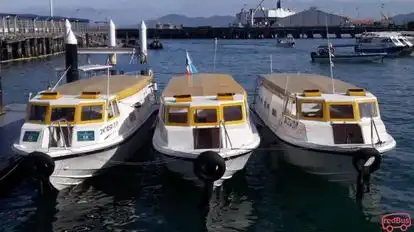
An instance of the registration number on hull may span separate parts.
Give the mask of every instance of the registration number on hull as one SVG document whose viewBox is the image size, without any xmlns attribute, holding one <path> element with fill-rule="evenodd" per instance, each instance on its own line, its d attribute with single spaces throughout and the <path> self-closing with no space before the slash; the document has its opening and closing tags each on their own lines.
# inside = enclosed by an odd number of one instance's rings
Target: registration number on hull
<svg viewBox="0 0 414 232">
<path fill-rule="evenodd" d="M 118 126 L 119 122 L 117 121 L 114 122 L 100 129 L 100 133 L 101 135 L 110 131 L 114 129 Z"/>
</svg>

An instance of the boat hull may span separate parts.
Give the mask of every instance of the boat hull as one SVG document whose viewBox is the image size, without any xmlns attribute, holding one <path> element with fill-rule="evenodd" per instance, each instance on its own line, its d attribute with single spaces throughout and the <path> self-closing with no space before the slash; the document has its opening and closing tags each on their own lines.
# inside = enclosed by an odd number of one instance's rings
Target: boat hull
<svg viewBox="0 0 414 232">
<path fill-rule="evenodd" d="M 284 47 L 288 48 L 289 47 L 294 47 L 295 46 L 295 42 L 288 42 L 284 43 L 277 43 L 277 46 L 280 47 Z"/>
<path fill-rule="evenodd" d="M 356 182 L 358 174 L 357 170 L 353 166 L 353 154 L 351 150 L 347 152 L 338 150 L 321 150 L 295 145 L 285 141 L 274 133 L 264 122 L 256 112 L 254 112 L 254 119 L 257 124 L 259 124 L 258 129 L 264 139 L 266 144 L 271 144 L 275 146 L 275 150 L 282 152 L 280 154 L 284 161 L 292 165 L 299 167 L 307 173 L 319 176 L 331 182 L 347 184 L 352 184 Z M 382 156 L 384 152 L 388 151 L 394 148 L 396 144 L 394 140 L 381 149 L 378 149 Z"/>
<path fill-rule="evenodd" d="M 410 46 L 404 47 L 398 47 L 378 48 L 366 48 L 355 46 L 355 52 L 358 53 L 369 53 L 367 54 L 374 53 L 385 53 L 389 54 L 386 56 L 409 56 L 414 51 L 414 47 L 408 47 Z"/>
<path fill-rule="evenodd" d="M 162 155 L 167 167 L 169 171 L 179 174 L 183 179 L 193 182 L 197 186 L 201 187 L 205 184 L 195 176 L 193 169 L 194 163 L 193 165 L 195 159 L 186 159 L 179 156 L 175 156 L 163 153 Z M 225 161 L 226 166 L 226 170 L 223 176 L 218 180 L 213 183 L 215 187 L 221 186 L 226 179 L 231 179 L 234 174 L 244 168 L 252 152 L 251 151 L 238 155 L 230 158 Z"/>
<path fill-rule="evenodd" d="M 88 178 L 99 175 L 106 171 L 109 168 L 120 164 L 124 161 L 129 158 L 144 144 L 145 140 L 144 140 L 153 128 L 155 120 L 158 110 L 154 110 L 140 127 L 130 136 L 124 139 L 122 142 L 103 149 L 91 151 L 86 153 L 82 153 L 72 154 L 61 157 L 53 158 L 55 165 L 55 169 L 50 178 L 50 182 L 58 191 L 81 183 Z M 28 154 L 20 150 L 13 150 L 20 155 L 28 155 Z"/>
<path fill-rule="evenodd" d="M 382 62 L 385 56 L 383 55 L 361 55 L 355 54 L 357 55 L 336 55 L 332 58 L 332 62 L 337 63 L 354 63 L 373 62 Z M 313 56 L 311 55 L 312 62 L 325 63 L 329 63 L 330 61 L 328 56 Z"/>
</svg>

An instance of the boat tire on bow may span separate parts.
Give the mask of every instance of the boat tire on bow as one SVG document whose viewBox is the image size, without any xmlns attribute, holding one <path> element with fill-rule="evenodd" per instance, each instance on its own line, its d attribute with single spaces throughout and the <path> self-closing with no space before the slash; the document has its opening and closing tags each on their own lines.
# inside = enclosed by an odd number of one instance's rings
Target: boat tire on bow
<svg viewBox="0 0 414 232">
<path fill-rule="evenodd" d="M 220 179 L 224 174 L 226 170 L 226 166 L 225 161 L 217 152 L 211 151 L 206 151 L 202 153 L 194 160 L 194 164 L 193 168 L 194 174 L 201 180 L 205 182 L 212 182 Z"/>
<path fill-rule="evenodd" d="M 364 171 L 364 165 L 367 161 L 369 158 L 374 157 L 375 159 L 373 163 L 369 166 L 369 174 L 370 174 L 376 171 L 380 168 L 380 166 L 382 159 L 381 155 L 377 149 L 373 148 L 362 148 L 354 153 L 353 156 L 352 161 L 354 168 L 358 171 L 356 172 L 360 173 Z"/>
</svg>

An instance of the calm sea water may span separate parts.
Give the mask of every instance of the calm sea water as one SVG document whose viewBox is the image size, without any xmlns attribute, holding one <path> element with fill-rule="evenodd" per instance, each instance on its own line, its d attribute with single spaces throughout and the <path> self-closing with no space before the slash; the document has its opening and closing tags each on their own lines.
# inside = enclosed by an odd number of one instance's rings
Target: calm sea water
<svg viewBox="0 0 414 232">
<path fill-rule="evenodd" d="M 103 176 L 91 180 L 79 186 L 59 193 L 56 199 L 38 200 L 32 186 L 24 184 L 7 197 L 0 199 L 0 231 L 194 231 L 316 231 L 381 231 L 380 220 L 382 214 L 405 211 L 414 215 L 413 148 L 414 123 L 412 94 L 414 90 L 412 75 L 414 71 L 414 58 L 385 60 L 384 64 L 335 64 L 335 77 L 368 89 L 379 98 L 382 117 L 389 131 L 397 141 L 397 148 L 385 156 L 380 170 L 373 177 L 371 192 L 364 197 L 361 209 L 355 202 L 353 188 L 329 183 L 316 177 L 305 174 L 299 169 L 280 162 L 275 162 L 278 152 L 257 152 L 253 154 L 245 169 L 224 185 L 223 189 L 212 197 L 209 211 L 201 210 L 197 207 L 202 191 L 169 173 L 151 147 L 151 141 L 133 157 L 134 165 L 127 165 L 114 168 Z M 214 43 L 209 40 L 165 40 L 163 51 L 150 51 L 149 60 L 162 89 L 173 73 L 183 73 L 185 62 L 185 49 L 189 51 L 194 63 L 201 72 L 217 71 L 231 74 L 253 94 L 256 75 L 270 72 L 270 55 L 272 55 L 274 72 L 308 72 L 329 75 L 329 66 L 310 63 L 309 53 L 318 45 L 327 43 L 322 40 L 298 40 L 296 48 L 275 48 L 275 40 L 259 40 L 219 41 L 215 68 L 214 65 Z M 64 65 L 63 57 L 56 57 L 46 60 L 1 67 L 6 103 L 24 103 L 29 93 L 43 89 L 54 76 L 53 68 Z M 106 58 L 93 56 L 93 62 L 104 63 Z M 128 57 L 118 57 L 119 62 L 128 62 Z M 134 69 L 134 65 L 123 65 L 125 70 Z M 333 43 L 349 42 L 340 40 Z"/>
</svg>

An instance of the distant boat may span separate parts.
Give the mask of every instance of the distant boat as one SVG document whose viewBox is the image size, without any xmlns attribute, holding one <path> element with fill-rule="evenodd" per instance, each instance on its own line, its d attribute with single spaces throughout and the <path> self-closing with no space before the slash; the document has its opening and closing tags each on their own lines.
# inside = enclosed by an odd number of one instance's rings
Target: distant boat
<svg viewBox="0 0 414 232">
<path fill-rule="evenodd" d="M 414 47 L 412 43 L 404 36 L 398 32 L 365 32 L 356 36 L 356 41 L 355 52 L 366 53 L 371 53 L 369 54 L 383 52 L 387 53 L 387 56 L 409 56 L 414 51 Z"/>
<path fill-rule="evenodd" d="M 295 40 L 292 38 L 278 38 L 277 41 L 277 46 L 282 47 L 294 47 L 295 43 Z"/>
<path fill-rule="evenodd" d="M 347 53 L 343 52 L 338 54 L 334 54 L 335 52 L 335 48 L 353 48 L 356 46 L 353 44 L 344 44 L 340 45 L 331 46 L 332 61 L 336 63 L 353 63 L 376 62 L 383 62 L 384 57 L 386 57 L 388 53 L 368 53 L 370 54 L 362 53 L 349 52 Z M 329 58 L 329 53 L 327 45 L 317 46 L 317 52 L 311 52 L 310 54 L 312 62 L 326 63 L 330 63 Z"/>
</svg>

